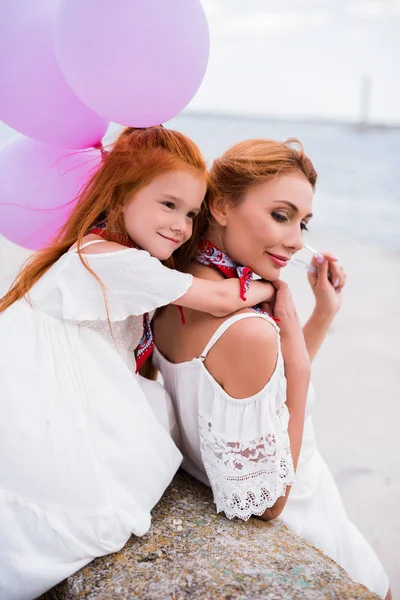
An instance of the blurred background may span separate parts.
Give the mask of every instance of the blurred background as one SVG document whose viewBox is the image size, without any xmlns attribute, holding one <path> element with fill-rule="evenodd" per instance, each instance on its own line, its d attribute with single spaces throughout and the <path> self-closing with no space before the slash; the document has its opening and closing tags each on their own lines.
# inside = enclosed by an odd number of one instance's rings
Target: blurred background
<svg viewBox="0 0 400 600">
<path fill-rule="evenodd" d="M 297 136 L 320 174 L 315 199 L 315 215 L 306 241 L 318 249 L 336 252 L 349 276 L 343 295 L 343 306 L 314 365 L 313 379 L 317 392 L 315 425 L 320 447 L 337 481 L 350 517 L 358 525 L 381 559 L 389 575 L 395 598 L 400 596 L 400 516 L 400 449 L 399 445 L 400 401 L 400 190 L 400 0 L 202 0 L 211 26 L 211 56 L 206 76 L 195 98 L 183 113 L 167 124 L 189 135 L 199 145 L 209 162 L 240 139 L 263 137 L 281 140 Z M 313 301 L 304 272 L 289 265 L 285 278 L 290 282 L 303 320 L 312 311 Z M 0 272 L 4 287 L 28 252 L 0 237 Z M 16 133 L 0 124 L 0 145 Z M 112 124 L 107 139 L 112 139 L 120 128 Z"/>
</svg>

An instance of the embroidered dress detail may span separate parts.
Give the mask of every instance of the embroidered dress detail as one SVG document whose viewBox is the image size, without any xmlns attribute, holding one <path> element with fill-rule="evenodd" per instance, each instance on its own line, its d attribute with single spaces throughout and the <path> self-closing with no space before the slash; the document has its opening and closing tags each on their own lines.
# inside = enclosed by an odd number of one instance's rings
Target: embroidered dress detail
<svg viewBox="0 0 400 600">
<path fill-rule="evenodd" d="M 266 509 L 274 505 L 277 499 L 286 494 L 286 487 L 294 483 L 294 470 L 288 437 L 285 431 L 288 421 L 288 411 L 285 404 L 276 413 L 276 418 L 280 425 L 255 439 L 237 442 L 215 434 L 212 430 L 212 426 L 199 414 L 200 447 L 205 468 L 213 491 L 217 512 L 223 511 L 229 519 L 236 517 L 247 520 L 253 515 L 262 515 Z"/>
<path fill-rule="evenodd" d="M 144 363 L 151 355 L 154 347 L 154 343 L 149 314 L 145 313 L 143 316 L 143 333 L 137 348 L 136 363 L 136 372 L 137 374 Z M 89 234 L 94 234 L 104 238 L 104 233 L 107 226 L 107 222 L 103 221 L 89 231 Z M 128 238 L 124 245 L 130 248 L 139 248 Z"/>
</svg>

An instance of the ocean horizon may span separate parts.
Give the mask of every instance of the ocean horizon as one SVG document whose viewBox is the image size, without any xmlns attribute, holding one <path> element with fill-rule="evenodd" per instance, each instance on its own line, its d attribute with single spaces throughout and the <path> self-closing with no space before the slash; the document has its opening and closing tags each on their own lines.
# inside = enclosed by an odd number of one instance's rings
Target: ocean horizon
<svg viewBox="0 0 400 600">
<path fill-rule="evenodd" d="M 310 225 L 310 236 L 314 230 L 319 233 L 326 231 L 345 238 L 372 244 L 400 252 L 400 199 L 398 180 L 400 157 L 400 126 L 383 124 L 372 124 L 365 126 L 355 123 L 341 121 L 255 115 L 235 114 L 202 111 L 194 112 L 184 111 L 165 125 L 174 128 L 189 136 L 198 144 L 209 164 L 232 145 L 244 139 L 263 137 L 282 141 L 293 137 L 299 139 L 313 162 L 318 173 L 318 178 L 314 206 L 314 217 Z M 0 147 L 17 134 L 2 123 L 0 127 Z M 111 140 L 122 127 L 112 123 L 104 139 Z"/>
</svg>

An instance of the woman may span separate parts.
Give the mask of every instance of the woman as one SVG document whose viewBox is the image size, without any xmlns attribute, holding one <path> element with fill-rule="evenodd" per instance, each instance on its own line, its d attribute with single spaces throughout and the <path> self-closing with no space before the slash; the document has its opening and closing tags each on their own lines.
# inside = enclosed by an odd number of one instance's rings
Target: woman
<svg viewBox="0 0 400 600">
<path fill-rule="evenodd" d="M 136 370 L 153 349 L 148 312 L 170 302 L 220 315 L 232 313 L 244 304 L 238 297 L 239 282 L 208 282 L 168 268 L 162 264 L 191 237 L 194 217 L 199 213 L 206 189 L 206 167 L 198 148 L 184 135 L 158 127 L 142 130 L 126 129 L 80 196 L 59 237 L 30 260 L 0 303 L 0 598 L 15 600 L 33 599 L 96 557 L 120 549 L 132 534 L 143 535 L 150 527 L 150 513 L 180 464 L 181 454 L 156 418 L 145 397 L 153 391 L 146 385 L 143 393 Z M 249 292 L 247 305 L 270 296 L 270 284 L 257 282 Z"/>
<path fill-rule="evenodd" d="M 188 270 L 196 276 L 215 281 L 238 276 L 244 286 L 254 273 L 273 283 L 277 290 L 274 304 L 264 306 L 273 317 L 247 309 L 226 320 L 185 308 L 186 325 L 182 328 L 173 307 L 163 309 L 154 324 L 156 344 L 154 363 L 161 371 L 166 388 L 174 400 L 181 429 L 183 465 L 188 472 L 212 487 L 217 508 L 231 518 L 235 516 L 246 519 L 255 514 L 266 520 L 281 516 L 295 531 L 323 550 L 345 568 L 353 578 L 384 597 L 388 591 L 387 577 L 369 545 L 347 518 L 334 482 L 316 447 L 306 399 L 309 383 L 310 365 L 340 304 L 340 291 L 345 282 L 345 275 L 333 256 L 327 254 L 312 262 L 319 270 L 310 280 L 317 299 L 316 309 L 302 332 L 288 288 L 279 278 L 288 261 L 303 245 L 302 235 L 312 216 L 312 202 L 317 176 L 313 166 L 300 145 L 262 140 L 250 140 L 236 145 L 215 161 L 211 169 L 211 183 L 207 201 L 209 215 L 197 253 Z M 289 494 L 297 470 L 297 480 L 293 491 Z"/>
</svg>

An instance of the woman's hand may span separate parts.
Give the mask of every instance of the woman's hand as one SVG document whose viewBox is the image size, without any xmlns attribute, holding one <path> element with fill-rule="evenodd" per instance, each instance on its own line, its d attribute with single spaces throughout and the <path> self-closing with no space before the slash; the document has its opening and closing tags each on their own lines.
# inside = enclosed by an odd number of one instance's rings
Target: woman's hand
<svg viewBox="0 0 400 600">
<path fill-rule="evenodd" d="M 293 334 L 292 333 L 301 331 L 301 325 L 294 303 L 292 296 L 287 283 L 281 280 L 273 281 L 273 285 L 276 291 L 274 301 L 268 304 L 272 310 L 273 317 L 278 320 L 280 328 L 281 336 L 287 333 Z"/>
<path fill-rule="evenodd" d="M 315 358 L 325 338 L 331 324 L 342 303 L 342 296 L 341 291 L 346 282 L 346 275 L 334 256 L 328 253 L 324 253 L 321 257 L 313 257 L 311 264 L 318 269 L 316 273 L 308 273 L 308 279 L 316 299 L 315 307 L 309 319 L 303 329 L 304 336 L 309 356 L 311 361 Z"/>
<path fill-rule="evenodd" d="M 328 317 L 333 316 L 341 309 L 342 297 L 341 292 L 346 282 L 346 275 L 342 267 L 338 262 L 336 257 L 329 253 L 323 253 L 318 257 L 313 257 L 311 264 L 317 269 L 316 273 L 308 273 L 308 279 L 316 300 L 315 312 Z"/>
</svg>

